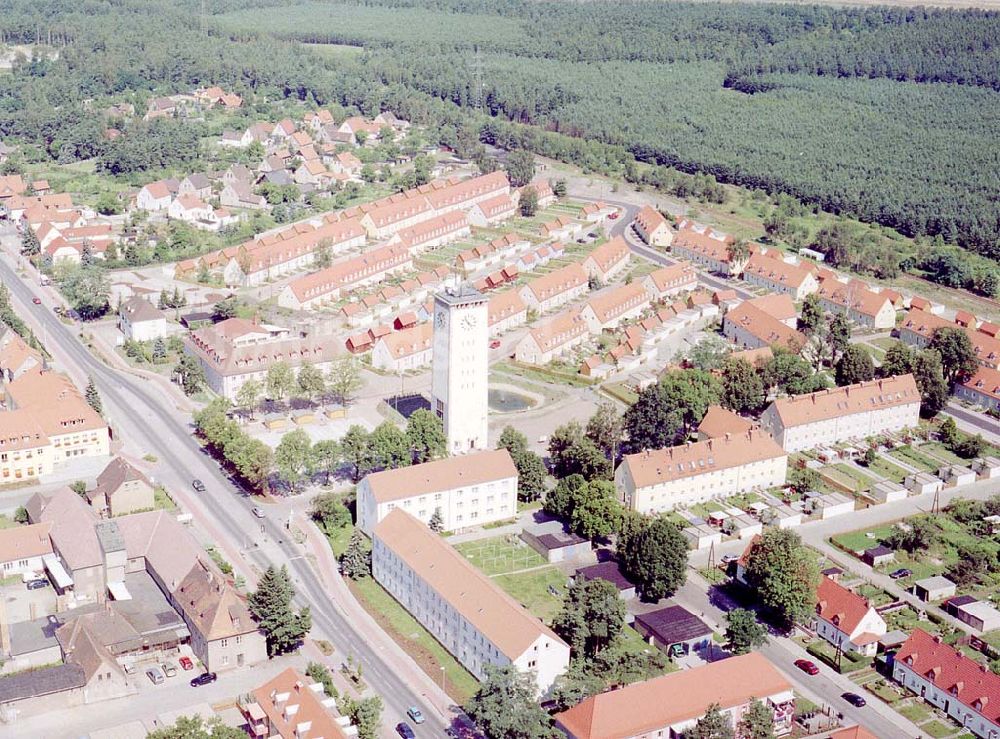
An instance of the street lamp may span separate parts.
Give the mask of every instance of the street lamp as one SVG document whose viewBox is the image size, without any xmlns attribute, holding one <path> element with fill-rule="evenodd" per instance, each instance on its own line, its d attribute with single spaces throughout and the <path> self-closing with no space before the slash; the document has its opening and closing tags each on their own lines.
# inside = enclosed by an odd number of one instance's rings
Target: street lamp
<svg viewBox="0 0 1000 739">
<path fill-rule="evenodd" d="M 445 668 L 445 666 L 441 665 L 440 668 L 441 676 L 440 687 L 442 691 L 444 690 Z"/>
</svg>

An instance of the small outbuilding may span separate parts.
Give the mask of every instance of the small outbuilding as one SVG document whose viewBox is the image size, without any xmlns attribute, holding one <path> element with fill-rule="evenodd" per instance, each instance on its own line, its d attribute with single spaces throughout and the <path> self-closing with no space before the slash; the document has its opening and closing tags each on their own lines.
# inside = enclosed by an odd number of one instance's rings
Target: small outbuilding
<svg viewBox="0 0 1000 739">
<path fill-rule="evenodd" d="M 700 652 L 711 646 L 713 630 L 698 617 L 681 606 L 675 605 L 645 613 L 636 615 L 632 626 L 650 645 L 655 646 L 673 657 L 682 656 L 693 651 Z"/>
<path fill-rule="evenodd" d="M 630 581 L 622 572 L 618 562 L 611 560 L 577 569 L 576 576 L 586 581 L 602 579 L 612 583 L 617 589 L 621 598 L 627 600 L 634 598 L 636 594 L 635 584 Z"/>
<path fill-rule="evenodd" d="M 572 532 L 565 531 L 560 522 L 551 522 L 558 524 L 555 528 L 544 525 L 531 529 L 524 529 L 520 535 L 521 539 L 550 563 L 556 563 L 579 560 L 590 555 L 592 550 L 590 541 Z"/>
<path fill-rule="evenodd" d="M 907 489 L 902 485 L 896 482 L 889 480 L 884 480 L 875 484 L 871 489 L 870 493 L 871 497 L 879 503 L 890 503 L 907 498 Z"/>
<path fill-rule="evenodd" d="M 879 545 L 868 549 L 864 551 L 861 557 L 862 561 L 874 568 L 883 565 L 893 562 L 895 558 L 894 550 L 883 545 Z"/>
<path fill-rule="evenodd" d="M 944 576 L 937 575 L 914 582 L 913 593 L 920 599 L 926 602 L 939 601 L 954 596 L 956 592 L 956 584 Z"/>
<path fill-rule="evenodd" d="M 919 495 L 929 493 L 938 492 L 944 488 L 944 482 L 939 478 L 926 472 L 920 472 L 907 476 L 904 480 L 904 486 L 912 492 Z"/>
</svg>

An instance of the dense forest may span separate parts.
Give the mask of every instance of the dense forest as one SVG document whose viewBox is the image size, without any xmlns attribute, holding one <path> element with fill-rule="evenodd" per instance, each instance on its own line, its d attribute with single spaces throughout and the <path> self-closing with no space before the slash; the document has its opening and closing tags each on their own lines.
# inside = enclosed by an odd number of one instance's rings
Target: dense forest
<svg viewBox="0 0 1000 739">
<path fill-rule="evenodd" d="M 0 135 L 33 143 L 54 159 L 99 157 L 108 171 L 137 162 L 163 163 L 158 152 L 107 151 L 86 101 L 127 98 L 142 106 L 149 95 L 209 83 L 230 86 L 253 101 L 243 113 L 248 121 L 275 98 L 353 107 L 371 115 L 386 107 L 439 133 L 441 142 L 471 155 L 481 141 L 536 151 L 595 171 L 627 175 L 634 159 L 774 193 L 788 193 L 811 205 L 896 228 L 909 236 L 935 235 L 996 260 L 1000 250 L 1000 14 L 971 11 L 699 3 L 617 2 L 562 3 L 549 0 L 372 0 L 364 3 L 295 3 L 270 0 L 208 0 L 209 17 L 200 17 L 201 0 L 39 0 L 0 0 L 0 41 L 51 44 L 60 52 L 56 61 L 26 61 L 0 79 Z M 310 55 L 299 42 L 364 45 L 362 54 Z M 164 129 L 166 144 L 180 133 Z"/>
</svg>

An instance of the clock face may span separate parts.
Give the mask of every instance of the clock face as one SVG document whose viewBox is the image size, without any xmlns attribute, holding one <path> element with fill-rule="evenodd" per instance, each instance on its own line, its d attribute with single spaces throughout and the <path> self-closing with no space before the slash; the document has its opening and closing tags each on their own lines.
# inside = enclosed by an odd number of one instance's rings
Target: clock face
<svg viewBox="0 0 1000 739">
<path fill-rule="evenodd" d="M 447 321 L 446 315 L 444 311 L 441 311 L 436 314 L 436 326 L 443 329 Z"/>
<path fill-rule="evenodd" d="M 476 325 L 476 317 L 472 314 L 468 314 L 462 318 L 462 326 L 467 329 L 473 329 Z"/>
</svg>

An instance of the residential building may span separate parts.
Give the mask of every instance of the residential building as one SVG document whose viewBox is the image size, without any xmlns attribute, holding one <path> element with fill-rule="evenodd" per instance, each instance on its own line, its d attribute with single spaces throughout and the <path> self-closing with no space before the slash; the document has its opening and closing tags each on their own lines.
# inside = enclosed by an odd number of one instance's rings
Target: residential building
<svg viewBox="0 0 1000 739">
<path fill-rule="evenodd" d="M 243 181 L 233 181 L 225 184 L 220 194 L 220 205 L 227 207 L 260 210 L 266 209 L 268 205 L 265 197 L 255 193 L 251 184 Z"/>
<path fill-rule="evenodd" d="M 787 455 L 770 437 L 758 430 L 750 431 L 658 450 L 650 450 L 625 456 L 615 473 L 615 485 L 621 501 L 630 509 L 651 514 L 748 491 L 766 489 L 784 484 L 787 471 Z"/>
<path fill-rule="evenodd" d="M 165 211 L 169 208 L 179 189 L 179 181 L 168 179 L 149 183 L 140 189 L 136 198 L 136 207 L 142 210 L 153 212 Z"/>
<path fill-rule="evenodd" d="M 595 248 L 582 262 L 582 266 L 587 273 L 589 277 L 598 279 L 607 284 L 625 270 L 630 263 L 631 251 L 627 243 L 621 236 L 611 239 Z"/>
<path fill-rule="evenodd" d="M 118 328 L 124 335 L 126 339 L 139 342 L 165 338 L 167 334 L 167 322 L 165 313 L 143 297 L 135 296 L 123 302 L 118 312 Z"/>
<path fill-rule="evenodd" d="M 954 394 L 958 397 L 989 410 L 1000 411 L 1000 371 L 984 366 L 980 366 L 974 375 L 964 382 L 955 384 Z"/>
<path fill-rule="evenodd" d="M 704 440 L 712 438 L 723 438 L 727 435 L 734 436 L 747 433 L 754 427 L 753 422 L 719 405 L 711 405 L 697 428 L 698 440 Z"/>
<path fill-rule="evenodd" d="M 672 253 L 680 258 L 685 259 L 710 271 L 727 276 L 735 276 L 741 273 L 749 255 L 733 260 L 731 253 L 735 240 L 732 236 L 718 232 L 707 226 L 686 219 L 678 222 L 671 249 Z"/>
<path fill-rule="evenodd" d="M 283 307 L 299 310 L 312 310 L 327 302 L 339 299 L 345 291 L 355 291 L 366 286 L 381 282 L 390 276 L 413 269 L 412 256 L 404 244 L 395 244 L 377 248 L 360 255 L 334 264 L 330 267 L 292 280 L 278 293 L 278 304 Z"/>
<path fill-rule="evenodd" d="M 423 367 L 431 364 L 433 352 L 433 325 L 428 322 L 386 334 L 376 341 L 372 350 L 372 365 L 376 368 L 398 373 Z"/>
<path fill-rule="evenodd" d="M 290 667 L 252 691 L 248 698 L 240 701 L 239 707 L 247 724 L 251 736 L 287 739 L 347 739 L 355 733 L 348 734 L 345 730 L 350 720 L 337 714 L 334 697 L 325 695 L 322 685 Z"/>
<path fill-rule="evenodd" d="M 776 399 L 761 415 L 761 425 L 788 453 L 833 444 L 852 439 L 861 439 L 918 426 L 921 397 L 912 374 L 906 374 L 795 396 Z"/>
<path fill-rule="evenodd" d="M 1000 338 L 982 330 L 977 330 L 967 327 L 962 327 L 928 311 L 912 308 L 905 315 L 899 327 L 899 337 L 906 345 L 922 348 L 928 346 L 937 328 L 960 328 L 965 331 L 971 340 L 976 357 L 981 366 L 1000 371 Z"/>
<path fill-rule="evenodd" d="M 648 292 L 652 300 L 664 300 L 681 292 L 694 290 L 698 284 L 697 272 L 691 264 L 680 261 L 673 265 L 657 269 L 642 278 L 642 283 Z"/>
<path fill-rule="evenodd" d="M 517 207 L 513 199 L 507 194 L 501 194 L 475 204 L 468 212 L 468 219 L 470 224 L 479 227 L 492 226 L 510 219 L 516 215 Z"/>
<path fill-rule="evenodd" d="M 460 211 L 451 211 L 418 223 L 397 232 L 396 236 L 401 244 L 407 247 L 411 254 L 415 256 L 423 251 L 445 245 L 470 234 L 470 226 L 465 214 Z"/>
<path fill-rule="evenodd" d="M 490 297 L 488 304 L 488 313 L 489 335 L 491 339 L 496 337 L 514 328 L 524 325 L 527 320 L 527 308 L 517 289 L 512 289 L 507 291 L 493 293 Z"/>
<path fill-rule="evenodd" d="M 167 210 L 167 214 L 169 218 L 181 220 L 193 224 L 200 222 L 207 223 L 212 220 L 214 212 L 212 207 L 194 195 L 180 194 L 170 204 Z"/>
<path fill-rule="evenodd" d="M 5 579 L 44 571 L 44 558 L 53 554 L 50 538 L 51 522 L 43 522 L 34 524 L 14 526 L 0 530 L 0 573 Z"/>
<path fill-rule="evenodd" d="M 203 200 L 211 198 L 212 194 L 212 182 L 209 177 L 202 173 L 195 173 L 186 177 L 179 182 L 178 195 L 191 195 Z"/>
<path fill-rule="evenodd" d="M 553 310 L 583 295 L 588 289 L 588 274 L 579 263 L 571 263 L 542 276 L 536 277 L 520 288 L 520 294 L 528 308 L 540 314 Z"/>
<path fill-rule="evenodd" d="M 633 224 L 636 232 L 645 243 L 651 246 L 669 247 L 673 241 L 673 232 L 666 218 L 657 210 L 648 205 L 640 209 Z"/>
<path fill-rule="evenodd" d="M 795 700 L 792 686 L 768 660 L 758 653 L 749 653 L 661 676 L 589 697 L 569 709 L 554 715 L 556 727 L 570 739 L 644 739 L 679 737 L 690 731 L 701 717 L 713 706 L 717 706 L 734 731 L 754 698 L 761 701 L 773 712 L 775 734 L 781 736 L 791 732 Z"/>
<path fill-rule="evenodd" d="M 644 285 L 637 282 L 604 289 L 589 299 L 580 310 L 580 315 L 588 327 L 589 333 L 596 334 L 618 327 L 623 322 L 637 318 L 649 307 L 650 297 Z"/>
<path fill-rule="evenodd" d="M 296 373 L 301 366 L 308 363 L 324 372 L 328 371 L 341 351 L 334 336 L 316 333 L 293 336 L 287 329 L 271 326 L 263 326 L 238 318 L 231 318 L 211 326 L 196 330 L 185 337 L 185 352 L 197 359 L 205 373 L 208 386 L 215 392 L 232 401 L 236 400 L 236 394 L 245 382 L 252 379 L 263 382 L 269 369 L 280 362 L 288 364 Z"/>
<path fill-rule="evenodd" d="M 377 524 L 396 508 L 404 510 L 427 525 L 436 511 L 440 514 L 444 530 L 452 531 L 510 518 L 517 513 L 517 471 L 507 451 L 501 448 L 452 457 L 394 470 L 388 470 L 367 475 L 357 486 L 357 507 L 358 527 L 370 535 Z"/>
<path fill-rule="evenodd" d="M 919 628 L 914 628 L 892 662 L 893 678 L 903 686 L 946 714 L 969 732 L 981 739 L 995 739 L 1000 733 L 1000 676 L 992 672 L 987 665 L 979 663 L 942 641 L 939 636 L 933 636 Z"/>
<path fill-rule="evenodd" d="M 769 251 L 767 254 L 759 253 L 752 255 L 743 269 L 742 277 L 747 283 L 765 288 L 771 292 L 790 295 L 797 302 L 819 289 L 819 284 L 812 270 L 800 264 L 792 264 L 783 260 L 780 255 L 772 255 Z"/>
<path fill-rule="evenodd" d="M 114 517 L 151 509 L 155 507 L 155 492 L 152 484 L 148 478 L 122 457 L 116 456 L 97 477 L 95 488 L 87 491 L 86 496 L 91 505 L 103 515 Z"/>
<path fill-rule="evenodd" d="M 844 283 L 832 278 L 821 279 L 817 292 L 820 298 L 820 305 L 826 311 L 846 315 L 849 320 L 865 328 L 884 329 L 891 329 L 895 327 L 896 319 L 896 308 L 888 295 L 872 291 L 866 284 L 854 279 Z"/>
<path fill-rule="evenodd" d="M 887 625 L 868 600 L 827 577 L 822 577 L 818 588 L 813 627 L 818 636 L 845 652 L 850 652 L 866 656 L 874 656 L 879 638 L 887 632 Z"/>
<path fill-rule="evenodd" d="M 582 317 L 578 309 L 569 309 L 532 328 L 527 335 L 518 342 L 515 348 L 515 360 L 529 364 L 542 365 L 547 364 L 557 357 L 561 357 L 580 344 L 590 335 L 587 323 Z"/>
<path fill-rule="evenodd" d="M 465 667 L 480 680 L 484 679 L 486 665 L 512 665 L 521 672 L 531 674 L 540 694 L 547 694 L 557 677 L 568 669 L 570 648 L 552 631 L 458 553 L 446 541 L 404 510 L 398 509 L 389 513 L 373 530 L 372 571 L 374 578 Z"/>
<path fill-rule="evenodd" d="M 725 315 L 723 322 L 723 332 L 726 337 L 745 349 L 760 349 L 766 347 L 780 346 L 797 352 L 806 342 L 806 337 L 780 317 L 771 308 L 776 301 L 767 299 L 782 298 L 791 306 L 791 298 L 787 295 L 771 295 L 746 301 L 730 309 Z M 795 313 L 793 305 L 791 311 L 793 320 Z"/>
<path fill-rule="evenodd" d="M 18 378 L 28 372 L 40 370 L 45 360 L 38 350 L 28 345 L 21 336 L 9 327 L 3 325 L 0 329 L 0 388 L 5 383 Z"/>
</svg>

